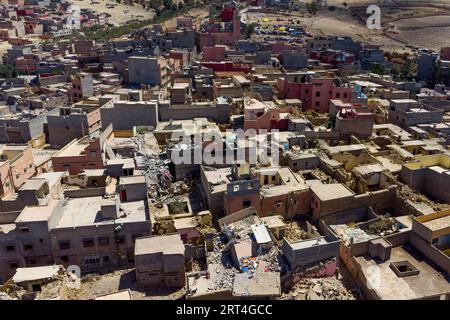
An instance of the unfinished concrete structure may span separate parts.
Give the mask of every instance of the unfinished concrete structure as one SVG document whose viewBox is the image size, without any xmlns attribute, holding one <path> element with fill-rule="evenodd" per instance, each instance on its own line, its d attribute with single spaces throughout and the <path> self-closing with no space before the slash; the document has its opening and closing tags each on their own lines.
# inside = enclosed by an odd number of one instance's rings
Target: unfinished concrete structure
<svg viewBox="0 0 450 320">
<path fill-rule="evenodd" d="M 181 287 L 185 285 L 185 248 L 178 234 L 146 237 L 136 239 L 135 252 L 136 277 L 138 285 L 144 288 L 149 288 L 161 286 L 170 287 Z"/>
</svg>

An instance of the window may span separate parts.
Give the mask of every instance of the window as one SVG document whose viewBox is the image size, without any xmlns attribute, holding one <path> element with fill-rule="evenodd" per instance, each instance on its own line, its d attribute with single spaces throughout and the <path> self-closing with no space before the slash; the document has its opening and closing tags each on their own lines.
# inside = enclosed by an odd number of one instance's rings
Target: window
<svg viewBox="0 0 450 320">
<path fill-rule="evenodd" d="M 347 98 L 347 93 L 344 93 L 343 96 L 345 98 Z"/>
<path fill-rule="evenodd" d="M 90 151 L 90 157 L 95 159 L 96 157 L 96 151 Z"/>
<path fill-rule="evenodd" d="M 6 251 L 15 251 L 15 246 L 11 245 L 10 246 L 6 246 Z"/>
<path fill-rule="evenodd" d="M 90 258 L 85 258 L 85 264 L 95 264 L 100 262 L 100 259 L 97 257 L 88 257 Z"/>
<path fill-rule="evenodd" d="M 238 192 L 239 190 L 239 185 L 234 185 L 233 188 L 233 192 Z"/>
<path fill-rule="evenodd" d="M 125 236 L 121 235 L 123 236 L 117 236 L 116 238 L 116 242 L 119 244 L 124 244 L 125 242 Z"/>
<path fill-rule="evenodd" d="M 282 208 L 283 202 L 282 201 L 278 201 L 277 203 L 276 201 L 276 208 L 278 209 Z"/>
<path fill-rule="evenodd" d="M 92 239 L 83 239 L 83 247 L 87 248 L 88 247 L 93 247 L 94 245 L 94 240 Z"/>
<path fill-rule="evenodd" d="M 12 262 L 14 263 L 10 263 L 10 268 L 18 268 L 19 264 L 16 262 Z"/>
<path fill-rule="evenodd" d="M 67 256 L 62 256 L 60 257 L 61 261 L 66 262 L 70 261 L 69 260 L 69 257 Z"/>
<path fill-rule="evenodd" d="M 27 227 L 21 227 L 19 228 L 21 232 L 26 233 L 24 232 L 29 232 L 29 228 Z"/>
<path fill-rule="evenodd" d="M 109 262 L 110 261 L 110 257 L 108 256 L 103 256 L 103 262 Z"/>
<path fill-rule="evenodd" d="M 243 203 L 243 207 L 246 208 L 251 206 L 251 201 L 249 200 L 244 200 Z"/>
<path fill-rule="evenodd" d="M 25 244 L 24 247 L 25 250 L 32 250 L 33 249 L 33 245 L 31 244 Z"/>
<path fill-rule="evenodd" d="M 37 260 L 35 259 L 30 259 L 30 264 L 34 265 L 37 264 Z"/>
<path fill-rule="evenodd" d="M 70 241 L 68 240 L 66 241 L 59 241 L 58 245 L 59 244 L 60 251 L 61 250 L 71 249 L 70 248 Z"/>
<path fill-rule="evenodd" d="M 110 241 L 109 237 L 99 237 L 98 240 L 98 244 L 101 246 L 105 246 L 109 245 Z"/>
<path fill-rule="evenodd" d="M 317 92 L 316 93 L 316 97 L 320 97 L 320 91 L 319 91 Z"/>
</svg>

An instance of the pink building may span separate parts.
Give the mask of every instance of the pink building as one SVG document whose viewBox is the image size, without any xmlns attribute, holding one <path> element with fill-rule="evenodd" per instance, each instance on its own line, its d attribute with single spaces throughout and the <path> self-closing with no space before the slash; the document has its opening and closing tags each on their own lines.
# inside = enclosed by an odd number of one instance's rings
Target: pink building
<svg viewBox="0 0 450 320">
<path fill-rule="evenodd" d="M 39 61 L 38 57 L 34 55 L 24 55 L 26 56 L 18 57 L 16 60 L 16 68 L 19 73 L 24 74 L 32 74 L 36 73 L 36 67 Z"/>
<path fill-rule="evenodd" d="M 223 25 L 223 23 L 210 23 L 206 27 L 206 32 L 199 32 L 198 36 L 199 38 L 199 42 L 198 44 L 200 48 L 217 45 L 233 45 L 241 38 L 241 34 L 240 29 L 241 25 L 240 20 L 237 14 L 235 14 L 232 21 L 231 29 L 230 31 L 227 24 Z"/>
<path fill-rule="evenodd" d="M 441 51 L 440 56 L 442 60 L 450 60 L 450 47 L 445 47 L 441 49 Z"/>
<path fill-rule="evenodd" d="M 104 168 L 100 143 L 100 139 L 98 138 L 93 140 L 89 137 L 85 137 L 77 140 L 74 140 L 52 156 L 53 170 L 56 172 L 61 172 L 68 171 L 70 175 L 76 175 L 87 169 L 100 169 Z"/>
<path fill-rule="evenodd" d="M 211 47 L 204 47 L 203 50 L 203 54 L 202 61 L 221 61 L 225 60 L 225 53 L 226 47 L 224 46 L 215 46 Z"/>
<path fill-rule="evenodd" d="M 328 113 L 329 109 L 329 104 L 331 99 L 339 99 L 345 102 L 350 102 L 351 100 L 353 89 L 351 86 L 338 86 L 334 83 L 334 79 L 320 76 L 310 73 L 297 73 L 293 74 L 286 74 L 284 78 L 279 78 L 277 84 L 279 98 L 290 99 L 298 99 L 302 101 L 303 109 L 306 110 L 311 109 L 321 113 Z"/>
<path fill-rule="evenodd" d="M 263 102 L 253 98 L 250 98 L 244 102 L 244 130 L 253 129 L 258 131 L 264 129 L 270 131 L 274 129 L 277 129 L 281 131 L 286 131 L 288 128 L 288 117 L 291 112 L 291 108 L 281 108 L 271 109 Z"/>
<path fill-rule="evenodd" d="M 0 166 L 1 192 L 5 195 L 11 194 L 14 189 L 18 190 L 24 182 L 35 174 L 35 168 L 31 145 L 2 145 L 0 148 L 1 155 Z"/>
<path fill-rule="evenodd" d="M 189 17 L 181 17 L 177 18 L 177 28 L 180 29 L 193 30 L 194 28 L 193 19 Z"/>
</svg>

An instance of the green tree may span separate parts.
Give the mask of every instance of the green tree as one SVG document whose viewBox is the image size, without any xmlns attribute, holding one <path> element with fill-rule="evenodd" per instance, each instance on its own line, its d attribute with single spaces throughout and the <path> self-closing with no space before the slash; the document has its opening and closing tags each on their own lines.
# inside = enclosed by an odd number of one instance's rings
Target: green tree
<svg viewBox="0 0 450 320">
<path fill-rule="evenodd" d="M 371 67 L 370 71 L 373 73 L 381 75 L 385 74 L 385 70 L 383 66 L 380 64 L 373 64 Z"/>
<path fill-rule="evenodd" d="M 17 71 L 13 65 L 7 65 L 1 64 L 0 67 L 0 78 L 14 78 L 18 76 L 18 72 Z"/>
<path fill-rule="evenodd" d="M 254 32 L 256 28 L 256 23 L 251 23 L 247 25 L 246 26 L 245 31 L 245 35 L 247 39 L 250 38 L 250 37 Z"/>
<path fill-rule="evenodd" d="M 315 0 L 313 0 L 307 4 L 306 7 L 309 13 L 313 15 L 316 15 L 319 10 L 319 5 L 317 1 Z"/>
</svg>

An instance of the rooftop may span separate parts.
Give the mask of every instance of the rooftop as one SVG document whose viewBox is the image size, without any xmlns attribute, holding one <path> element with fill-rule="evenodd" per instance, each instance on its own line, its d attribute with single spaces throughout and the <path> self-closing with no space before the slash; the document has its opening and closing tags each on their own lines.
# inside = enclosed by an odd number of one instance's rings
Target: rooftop
<svg viewBox="0 0 450 320">
<path fill-rule="evenodd" d="M 390 259 L 384 262 L 372 259 L 367 259 L 365 256 L 355 257 L 361 268 L 363 275 L 367 280 L 367 284 L 382 300 L 406 300 L 417 299 L 446 293 L 450 293 L 450 286 L 447 280 L 425 259 L 419 252 L 408 245 L 401 246 L 392 248 Z M 391 262 L 397 261 L 407 261 L 420 271 L 420 274 L 404 277 L 399 277 L 390 267 Z"/>
<path fill-rule="evenodd" d="M 55 228 L 71 228 L 103 224 L 117 224 L 139 222 L 148 221 L 144 200 L 138 201 L 122 203 L 120 205 L 122 216 L 114 221 L 111 219 L 104 219 L 101 214 L 101 210 L 102 196 L 95 196 L 93 197 L 76 198 L 70 199 L 65 199 L 63 210 L 63 213 Z"/>
<path fill-rule="evenodd" d="M 334 200 L 341 198 L 350 197 L 355 194 L 342 184 L 338 183 L 329 184 L 317 183 L 313 183 L 310 187 L 314 194 L 322 201 Z"/>
<path fill-rule="evenodd" d="M 136 239 L 135 246 L 135 255 L 141 255 L 158 253 L 169 254 L 173 254 L 184 255 L 185 251 L 185 248 L 179 234 L 170 234 L 172 235 L 153 236 L 143 237 Z"/>
</svg>

